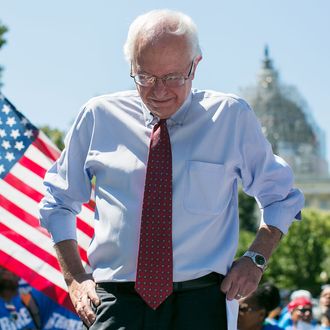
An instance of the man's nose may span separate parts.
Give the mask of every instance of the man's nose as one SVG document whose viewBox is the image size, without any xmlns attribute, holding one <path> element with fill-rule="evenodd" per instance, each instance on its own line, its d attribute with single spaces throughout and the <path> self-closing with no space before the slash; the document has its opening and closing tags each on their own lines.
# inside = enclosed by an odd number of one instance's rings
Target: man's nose
<svg viewBox="0 0 330 330">
<path fill-rule="evenodd" d="M 155 94 L 158 95 L 162 95 L 166 93 L 166 87 L 165 83 L 161 78 L 157 78 L 155 81 L 153 88 Z"/>
</svg>

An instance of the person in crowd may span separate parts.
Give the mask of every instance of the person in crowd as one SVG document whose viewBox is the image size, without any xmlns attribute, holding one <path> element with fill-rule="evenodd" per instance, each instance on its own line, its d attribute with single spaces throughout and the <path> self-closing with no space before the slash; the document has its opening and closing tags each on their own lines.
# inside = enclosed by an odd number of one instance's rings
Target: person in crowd
<svg viewBox="0 0 330 330">
<path fill-rule="evenodd" d="M 32 288 L 31 295 L 35 302 L 37 307 L 40 318 L 40 322 L 42 330 L 83 330 L 83 324 L 78 315 L 67 309 L 63 307 L 48 297 L 40 291 Z"/>
<path fill-rule="evenodd" d="M 313 319 L 313 307 L 312 302 L 309 298 L 301 297 L 295 299 L 288 304 L 288 309 L 291 315 L 291 324 L 288 325 L 283 329 L 288 330 L 308 330 L 314 328 Z"/>
<path fill-rule="evenodd" d="M 238 330 L 278 330 L 282 329 L 272 322 L 267 322 L 267 317 L 271 311 L 275 309 L 280 306 L 280 296 L 279 291 L 277 287 L 270 283 L 266 283 L 259 286 L 257 290 L 248 296 L 239 300 Z"/>
<path fill-rule="evenodd" d="M 307 290 L 303 289 L 299 289 L 292 292 L 290 296 L 290 302 L 299 298 L 305 298 L 311 300 L 313 299 L 311 292 Z"/>
<path fill-rule="evenodd" d="M 321 292 L 319 302 L 319 306 L 322 313 L 326 313 L 330 308 L 330 284 L 324 286 Z"/>
<path fill-rule="evenodd" d="M 322 285 L 322 289 L 319 297 L 319 301 L 318 305 L 314 307 L 313 311 L 314 315 L 318 322 L 318 324 L 323 324 L 323 328 L 327 322 L 327 316 L 330 310 L 330 284 Z"/>
<path fill-rule="evenodd" d="M 292 325 L 291 313 L 288 309 L 288 305 L 286 305 L 282 310 L 279 318 L 278 325 L 284 328 L 288 326 Z M 312 295 L 310 291 L 303 289 L 299 289 L 294 291 L 290 294 L 290 297 L 288 304 L 289 303 L 299 298 L 305 298 L 309 300 L 312 300 Z"/>
<path fill-rule="evenodd" d="M 317 326 L 317 330 L 330 330 L 330 309 L 328 309 L 322 313 L 320 319 L 320 324 L 318 328 Z"/>
<path fill-rule="evenodd" d="M 0 330 L 36 330 L 40 328 L 33 319 L 31 314 L 27 307 L 24 303 L 18 291 L 19 284 L 19 277 L 14 274 L 8 270 L 0 266 Z"/>
<path fill-rule="evenodd" d="M 25 285 L 24 289 L 20 292 L 19 287 L 20 278 L 8 270 L 0 267 L 0 330 L 33 330 L 37 329 L 44 330 L 81 330 L 83 325 L 80 319 L 76 314 L 61 306 L 38 290 Z"/>
<path fill-rule="evenodd" d="M 130 74 L 136 85 L 136 91 L 127 91 L 96 97 L 85 104 L 67 136 L 65 148 L 60 158 L 45 176 L 46 194 L 40 205 L 40 222 L 51 233 L 73 304 L 84 323 L 91 329 L 199 329 L 237 329 L 237 300 L 248 295 L 256 289 L 272 252 L 295 218 L 299 219 L 304 202 L 302 193 L 293 187 L 293 175 L 289 166 L 272 152 L 271 146 L 264 136 L 257 118 L 247 103 L 239 97 L 208 90 L 194 90 L 192 85 L 202 54 L 196 27 L 191 18 L 182 13 L 168 10 L 154 10 L 136 18 L 130 26 L 124 50 L 130 66 Z M 261 224 L 254 241 L 242 257 L 233 262 L 238 242 L 238 181 L 242 182 L 245 192 L 256 198 L 262 211 Z M 94 227 L 95 234 L 88 250 L 88 257 L 94 273 L 88 275 L 82 265 L 76 242 L 76 216 L 82 204 L 90 199 L 93 177 L 95 177 L 95 195 L 96 205 Z"/>
</svg>

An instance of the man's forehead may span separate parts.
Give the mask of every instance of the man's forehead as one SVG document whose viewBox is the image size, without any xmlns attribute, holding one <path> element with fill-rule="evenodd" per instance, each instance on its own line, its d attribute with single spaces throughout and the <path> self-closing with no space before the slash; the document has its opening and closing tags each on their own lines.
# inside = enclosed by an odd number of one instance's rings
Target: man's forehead
<svg viewBox="0 0 330 330">
<path fill-rule="evenodd" d="M 178 74 L 185 75 L 187 70 L 188 65 L 189 63 L 190 66 L 191 62 L 177 62 L 172 65 L 159 65 L 153 66 L 146 63 L 145 63 L 141 65 L 137 63 L 134 67 L 135 72 L 148 74 L 154 76 L 161 77 L 173 74 Z"/>
<path fill-rule="evenodd" d="M 177 72 L 184 73 L 183 71 L 187 69 L 192 59 L 189 51 L 185 49 L 181 49 L 181 51 L 176 48 L 169 49 L 160 51 L 142 52 L 137 57 L 133 65 L 136 70 L 159 76 Z"/>
<path fill-rule="evenodd" d="M 148 41 L 142 39 L 141 41 L 137 43 L 135 58 L 135 62 L 139 63 L 157 61 L 166 61 L 167 58 L 175 58 L 177 62 L 183 57 L 191 57 L 191 46 L 186 37 L 182 36 L 168 35 L 157 39 Z"/>
<path fill-rule="evenodd" d="M 301 304 L 303 305 L 299 305 L 294 309 L 300 310 L 298 309 L 309 308 L 313 305 L 309 304 Z"/>
</svg>

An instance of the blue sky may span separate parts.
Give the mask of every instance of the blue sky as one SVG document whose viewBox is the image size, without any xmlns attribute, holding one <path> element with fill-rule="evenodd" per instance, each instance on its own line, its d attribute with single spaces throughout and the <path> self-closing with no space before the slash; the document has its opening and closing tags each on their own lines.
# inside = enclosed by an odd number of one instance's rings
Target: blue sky
<svg viewBox="0 0 330 330">
<path fill-rule="evenodd" d="M 11 30 L 5 35 L 8 42 L 0 52 L 0 63 L 5 69 L 2 79 L 4 85 L 1 91 L 36 125 L 46 124 L 66 131 L 79 110 L 80 106 L 91 97 L 105 93 L 133 88 L 134 86 L 129 75 L 129 67 L 123 57 L 122 48 L 130 22 L 139 14 L 155 8 L 168 8 L 183 11 L 192 17 L 198 26 L 201 45 L 204 55 L 197 72 L 193 87 L 211 89 L 240 94 L 241 89 L 255 82 L 261 63 L 265 44 L 269 45 L 271 57 L 284 83 L 296 86 L 307 102 L 317 122 L 327 135 L 327 157 L 330 162 L 330 0 L 324 0 L 248 0 L 215 0 L 149 1 L 145 0 L 133 1 L 87 0 L 56 1 L 34 0 L 27 1 L 11 0 L 0 0 L 0 21 Z"/>
</svg>

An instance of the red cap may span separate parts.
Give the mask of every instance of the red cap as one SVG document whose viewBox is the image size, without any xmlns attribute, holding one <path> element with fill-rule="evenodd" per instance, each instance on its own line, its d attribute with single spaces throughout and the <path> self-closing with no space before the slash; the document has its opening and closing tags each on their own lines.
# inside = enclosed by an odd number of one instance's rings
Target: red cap
<svg viewBox="0 0 330 330">
<path fill-rule="evenodd" d="M 303 306 L 310 305 L 312 306 L 312 301 L 304 297 L 300 297 L 292 301 L 288 304 L 288 308 L 289 312 L 293 311 L 295 309 L 300 306 L 305 307 Z"/>
</svg>

